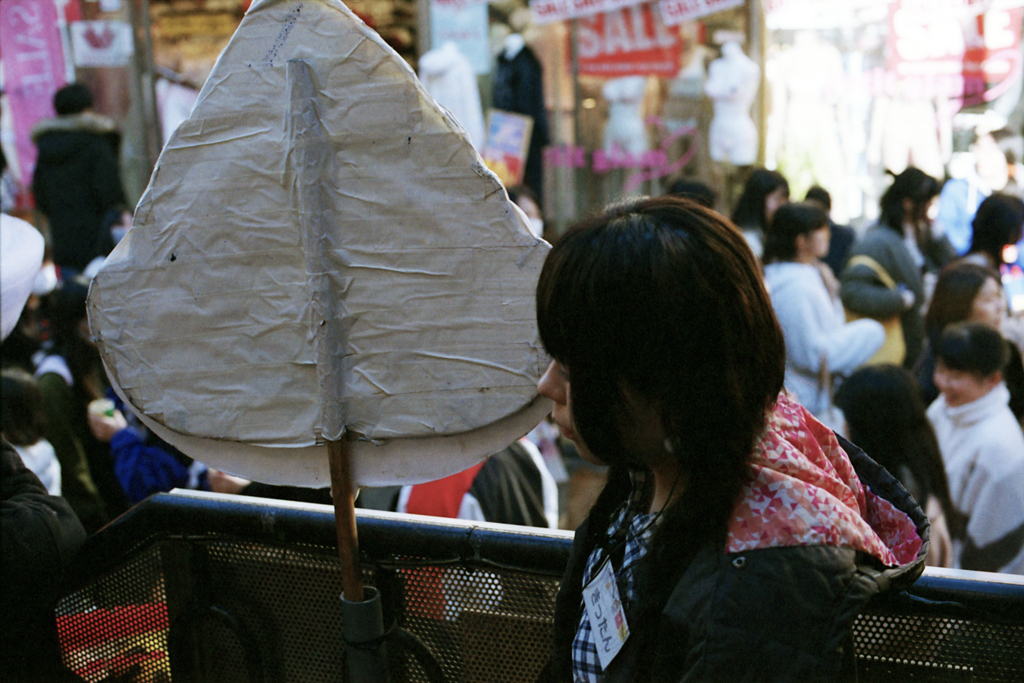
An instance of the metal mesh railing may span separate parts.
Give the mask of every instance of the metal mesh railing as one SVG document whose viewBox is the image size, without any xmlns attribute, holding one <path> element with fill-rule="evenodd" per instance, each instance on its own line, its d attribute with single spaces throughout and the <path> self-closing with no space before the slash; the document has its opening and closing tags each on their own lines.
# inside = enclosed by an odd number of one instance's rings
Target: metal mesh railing
<svg viewBox="0 0 1024 683">
<path fill-rule="evenodd" d="M 58 606 L 58 627 L 66 663 L 88 681 L 217 681 L 346 681 L 340 598 L 341 584 L 331 509 L 318 506 L 275 508 L 269 502 L 227 503 L 201 497 L 157 496 L 90 540 L 83 554 L 86 567 Z M 554 598 L 571 543 L 568 535 L 452 523 L 418 522 L 387 515 L 358 516 L 365 582 L 379 589 L 386 621 L 394 626 L 387 643 L 391 681 L 491 683 L 533 681 L 549 656 Z M 854 631 L 861 681 L 1024 681 L 1024 583 L 1006 585 L 990 595 L 972 582 L 926 576 L 919 582 L 921 594 L 872 604 L 857 620 Z"/>
<path fill-rule="evenodd" d="M 127 559 L 118 571 L 100 578 L 62 599 L 57 607 L 57 623 L 66 665 L 88 681 L 98 681 L 131 673 L 130 681 L 155 682 L 171 681 L 167 649 L 167 639 L 169 623 L 159 547 L 154 547 Z"/>
<path fill-rule="evenodd" d="M 861 677 L 870 680 L 908 680 L 923 681 L 963 681 L 1005 683 L 1024 680 L 1024 624 L 1013 625 L 937 615 L 926 616 L 866 613 L 859 616 L 853 627 Z"/>
</svg>

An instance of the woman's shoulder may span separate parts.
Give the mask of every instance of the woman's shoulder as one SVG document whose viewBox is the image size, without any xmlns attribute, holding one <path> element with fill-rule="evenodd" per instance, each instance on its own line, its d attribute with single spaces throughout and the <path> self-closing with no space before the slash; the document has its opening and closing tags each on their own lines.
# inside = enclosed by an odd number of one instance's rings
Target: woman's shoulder
<svg viewBox="0 0 1024 683">
<path fill-rule="evenodd" d="M 793 294 L 798 291 L 804 293 L 808 290 L 820 290 L 825 291 L 820 273 L 814 265 L 794 262 L 774 262 L 765 267 L 765 281 L 771 295 L 779 293 Z"/>
<path fill-rule="evenodd" d="M 1019 421 L 1007 405 L 1000 405 L 992 410 L 990 414 L 981 420 L 973 432 L 977 437 L 978 450 L 991 453 L 993 464 L 1014 470 L 1018 469 L 1018 463 L 1024 463 L 1024 432 Z"/>
<path fill-rule="evenodd" d="M 779 278 L 784 276 L 797 277 L 801 275 L 812 274 L 816 271 L 814 266 L 804 263 L 793 261 L 775 261 L 765 266 L 765 278 Z"/>
<path fill-rule="evenodd" d="M 820 594 L 807 594 L 808 601 L 818 606 L 830 604 L 845 590 L 852 573 L 856 568 L 858 555 L 852 548 L 825 545 L 805 546 L 792 545 L 760 548 L 735 552 L 724 552 L 722 548 L 714 550 L 709 547 L 701 552 L 681 578 L 669 601 L 669 609 L 678 608 L 685 602 L 710 600 L 715 604 L 735 604 L 744 610 L 770 606 L 780 599 L 801 593 L 805 584 L 814 583 L 819 586 Z"/>
<path fill-rule="evenodd" d="M 752 670 L 771 669 L 787 673 L 780 680 L 834 680 L 845 658 L 841 646 L 860 607 L 878 589 L 859 585 L 865 580 L 857 571 L 858 553 L 850 548 L 818 546 L 792 546 L 759 549 L 737 553 L 702 552 L 683 576 L 665 608 L 664 616 L 675 632 L 686 634 L 691 641 L 673 646 L 681 652 L 703 652 L 703 656 L 684 663 L 705 670 L 696 679 L 739 680 Z"/>
<path fill-rule="evenodd" d="M 855 242 L 850 251 L 850 256 L 867 255 L 874 257 L 887 255 L 895 249 L 904 248 L 902 236 L 884 224 L 876 224 L 870 228 Z"/>
<path fill-rule="evenodd" d="M 47 375 L 53 375 L 62 379 L 69 386 L 74 385 L 74 380 L 68 364 L 65 358 L 59 355 L 47 355 L 41 360 L 34 373 L 37 379 L 42 382 Z"/>
</svg>

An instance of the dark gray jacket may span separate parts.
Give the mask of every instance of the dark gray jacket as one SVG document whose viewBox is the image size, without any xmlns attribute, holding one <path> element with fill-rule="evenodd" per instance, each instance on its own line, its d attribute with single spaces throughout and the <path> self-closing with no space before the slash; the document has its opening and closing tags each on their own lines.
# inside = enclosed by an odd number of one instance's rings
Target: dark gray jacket
<svg viewBox="0 0 1024 683">
<path fill-rule="evenodd" d="M 817 546 L 770 548 L 727 554 L 720 547 L 703 549 L 682 575 L 663 611 L 660 625 L 633 625 L 630 629 L 656 628 L 657 640 L 652 680 L 688 682 L 850 681 L 857 680 L 851 629 L 857 615 L 872 596 L 909 586 L 922 574 L 928 546 L 929 525 L 926 515 L 903 487 L 861 450 L 839 438 L 859 477 L 876 494 L 886 499 L 910 516 L 924 542 L 914 562 L 901 567 L 885 568 L 875 559 L 848 548 Z M 554 657 L 541 676 L 546 681 L 570 681 L 572 677 L 571 646 L 580 616 L 583 568 L 592 549 L 587 540 L 588 519 L 576 533 L 572 555 L 557 597 L 554 632 Z M 638 653 L 631 637 L 606 673 L 605 683 L 633 680 Z"/>
<path fill-rule="evenodd" d="M 848 265 L 841 274 L 840 297 L 845 308 L 860 315 L 884 320 L 900 313 L 907 350 L 907 356 L 904 364 L 908 369 L 913 366 L 920 352 L 924 338 L 924 328 L 921 310 L 925 300 L 925 290 L 922 270 L 916 266 L 900 234 L 885 225 L 877 225 L 869 230 L 850 250 L 848 260 L 858 255 L 866 255 L 875 260 L 897 284 L 905 285 L 914 294 L 915 302 L 911 309 L 904 310 L 903 298 L 899 291 L 888 288 L 871 268 L 865 265 Z M 945 236 L 931 241 L 921 250 L 925 258 L 924 271 L 936 271 L 957 255 Z"/>
</svg>

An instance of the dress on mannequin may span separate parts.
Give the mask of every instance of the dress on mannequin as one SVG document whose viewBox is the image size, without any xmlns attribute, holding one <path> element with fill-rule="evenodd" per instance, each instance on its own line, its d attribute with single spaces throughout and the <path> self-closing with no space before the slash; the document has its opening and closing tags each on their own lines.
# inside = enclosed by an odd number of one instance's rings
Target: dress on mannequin
<svg viewBox="0 0 1024 683">
<path fill-rule="evenodd" d="M 718 162 L 727 162 L 739 166 L 752 165 L 756 162 L 758 146 L 758 132 L 749 112 L 759 87 L 760 67 L 745 55 L 738 43 L 730 41 L 722 45 L 722 56 L 710 63 L 704 90 L 714 104 L 714 112 L 709 131 L 709 145 L 712 159 Z"/>
<path fill-rule="evenodd" d="M 649 149 L 647 134 L 642 115 L 642 109 L 646 84 L 646 78 L 642 76 L 629 76 L 610 80 L 604 84 L 602 92 L 609 108 L 609 116 L 604 133 L 604 147 L 606 151 L 611 151 L 616 147 L 623 151 L 633 154 L 641 154 Z"/>
<path fill-rule="evenodd" d="M 477 151 L 482 149 L 485 141 L 485 127 L 479 91 L 476 76 L 470 63 L 453 42 L 447 41 L 440 47 L 429 51 L 419 59 L 419 77 L 428 93 L 440 104 L 447 109 L 464 128 Z"/>
<path fill-rule="evenodd" d="M 506 38 L 504 48 L 497 58 L 493 97 L 493 106 L 498 109 L 526 115 L 533 118 L 533 127 L 525 170 L 525 182 L 540 198 L 543 192 L 542 177 L 542 150 L 550 141 L 544 95 L 542 72 L 540 62 L 521 34 L 513 33 Z"/>
<path fill-rule="evenodd" d="M 791 182 L 794 194 L 802 194 L 814 183 L 833 189 L 838 204 L 845 203 L 844 193 L 839 189 L 847 186 L 846 177 L 847 161 L 840 136 L 840 117 L 844 115 L 845 97 L 843 86 L 845 74 L 842 55 L 835 46 L 820 39 L 811 31 L 800 31 L 795 35 L 793 44 L 779 53 L 768 67 L 768 74 L 773 76 L 773 93 L 777 99 L 773 104 L 773 114 L 777 116 L 781 136 L 776 154 L 777 169 Z"/>
</svg>

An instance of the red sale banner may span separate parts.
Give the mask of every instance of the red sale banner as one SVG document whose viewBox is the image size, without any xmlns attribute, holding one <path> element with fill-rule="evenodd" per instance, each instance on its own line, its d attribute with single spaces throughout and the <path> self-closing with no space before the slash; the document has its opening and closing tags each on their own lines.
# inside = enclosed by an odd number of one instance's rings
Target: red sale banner
<svg viewBox="0 0 1024 683">
<path fill-rule="evenodd" d="M 728 9 L 739 7 L 744 4 L 744 0 L 660 0 L 660 9 L 665 23 L 669 25 L 675 25 L 695 20 L 708 15 Z"/>
<path fill-rule="evenodd" d="M 669 77 L 675 76 L 679 69 L 681 46 L 678 32 L 665 26 L 658 11 L 649 4 L 630 7 L 579 19 L 578 42 L 579 74 L 612 77 L 635 75 L 653 75 Z"/>
<path fill-rule="evenodd" d="M 538 25 L 557 21 L 561 21 L 613 11 L 627 6 L 641 4 L 645 0 L 530 0 L 530 8 L 534 21 Z"/>
<path fill-rule="evenodd" d="M 919 0 L 903 0 L 890 3 L 887 70 L 901 83 L 903 93 L 911 97 L 928 98 L 938 96 L 962 100 L 964 106 L 991 101 L 1007 90 L 1022 77 L 1021 40 L 1024 12 L 1017 2 L 998 4 L 951 2 L 932 3 Z"/>
</svg>

